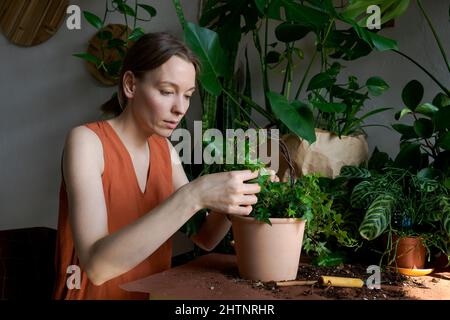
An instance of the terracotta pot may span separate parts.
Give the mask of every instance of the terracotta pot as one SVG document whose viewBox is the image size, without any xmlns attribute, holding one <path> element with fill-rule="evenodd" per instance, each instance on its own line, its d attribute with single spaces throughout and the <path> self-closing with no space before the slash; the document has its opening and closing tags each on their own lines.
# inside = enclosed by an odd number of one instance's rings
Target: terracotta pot
<svg viewBox="0 0 450 320">
<path fill-rule="evenodd" d="M 272 226 L 258 221 L 251 217 L 231 216 L 232 226 L 239 273 L 242 278 L 253 280 L 268 281 L 275 281 L 292 280 L 296 278 L 299 264 L 303 239 L 305 224 L 305 220 L 286 218 L 274 218 L 270 219 Z"/>
<path fill-rule="evenodd" d="M 395 254 L 395 259 L 394 266 L 399 268 L 416 269 L 423 269 L 425 264 L 426 250 L 424 246 L 420 237 L 402 237 L 397 242 L 397 237 L 393 235 L 393 241 L 392 254 Z"/>
</svg>

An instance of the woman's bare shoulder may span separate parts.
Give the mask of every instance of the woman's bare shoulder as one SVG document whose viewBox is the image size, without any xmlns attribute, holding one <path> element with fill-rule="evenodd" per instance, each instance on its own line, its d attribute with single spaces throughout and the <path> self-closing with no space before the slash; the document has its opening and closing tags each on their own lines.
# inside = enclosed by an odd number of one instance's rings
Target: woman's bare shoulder
<svg viewBox="0 0 450 320">
<path fill-rule="evenodd" d="M 95 144 L 99 143 L 101 145 L 100 139 L 99 138 L 96 133 L 85 125 L 81 125 L 73 128 L 69 131 L 67 135 L 66 142 L 75 143 L 88 143 Z"/>
<path fill-rule="evenodd" d="M 65 152 L 68 156 L 67 160 L 71 160 L 76 162 L 89 164 L 92 165 L 98 165 L 98 167 L 103 173 L 103 148 L 100 139 L 95 132 L 84 125 L 80 125 L 71 129 L 67 135 L 64 148 Z"/>
</svg>

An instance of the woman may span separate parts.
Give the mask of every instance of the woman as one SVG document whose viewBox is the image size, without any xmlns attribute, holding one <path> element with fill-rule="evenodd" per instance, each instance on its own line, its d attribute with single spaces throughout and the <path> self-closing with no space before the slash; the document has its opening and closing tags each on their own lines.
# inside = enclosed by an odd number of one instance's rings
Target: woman
<svg viewBox="0 0 450 320">
<path fill-rule="evenodd" d="M 118 95 L 103 106 L 103 110 L 117 116 L 109 120 L 94 122 L 72 129 L 68 135 L 64 148 L 62 168 L 63 180 L 61 186 L 56 262 L 57 276 L 54 299 L 148 299 L 148 295 L 121 290 L 120 285 L 170 268 L 171 256 L 171 236 L 200 209 L 209 208 L 210 212 L 197 235 L 191 238 L 197 245 L 206 250 L 212 250 L 228 232 L 231 225 L 225 214 L 248 215 L 257 201 L 256 193 L 260 191 L 258 184 L 244 182 L 257 176 L 259 172 L 237 171 L 203 176 L 189 183 L 177 154 L 167 138 L 188 110 L 190 98 L 194 92 L 198 63 L 194 55 L 183 43 L 166 33 L 152 33 L 141 37 L 128 52 L 122 67 Z M 82 270 L 79 285 L 69 286 L 70 270 Z"/>
</svg>

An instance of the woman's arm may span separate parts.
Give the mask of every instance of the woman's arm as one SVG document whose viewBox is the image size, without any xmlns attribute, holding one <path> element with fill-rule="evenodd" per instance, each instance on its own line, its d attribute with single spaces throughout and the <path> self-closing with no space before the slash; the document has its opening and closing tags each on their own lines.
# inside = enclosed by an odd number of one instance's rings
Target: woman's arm
<svg viewBox="0 0 450 320">
<path fill-rule="evenodd" d="M 88 277 L 95 285 L 99 285 L 130 270 L 152 254 L 200 209 L 207 208 L 231 214 L 247 215 L 256 201 L 254 194 L 260 190 L 258 184 L 245 184 L 244 181 L 255 178 L 256 174 L 246 171 L 240 171 L 215 174 L 202 177 L 177 189 L 168 199 L 133 223 L 111 234 L 108 231 L 107 212 L 104 197 L 102 181 L 104 162 L 101 142 L 91 130 L 83 126 L 72 130 L 67 139 L 64 150 L 63 169 L 69 205 L 69 217 L 75 248 L 81 264 Z"/>
<path fill-rule="evenodd" d="M 209 251 L 213 250 L 227 234 L 231 226 L 231 222 L 228 219 L 225 214 L 210 211 L 207 215 L 206 218 L 197 234 L 191 236 L 190 239 L 198 246 L 204 250 Z M 173 181 L 174 189 L 177 190 L 185 185 L 189 183 L 189 181 L 186 175 L 178 154 L 169 140 L 167 140 L 171 153 Z"/>
</svg>

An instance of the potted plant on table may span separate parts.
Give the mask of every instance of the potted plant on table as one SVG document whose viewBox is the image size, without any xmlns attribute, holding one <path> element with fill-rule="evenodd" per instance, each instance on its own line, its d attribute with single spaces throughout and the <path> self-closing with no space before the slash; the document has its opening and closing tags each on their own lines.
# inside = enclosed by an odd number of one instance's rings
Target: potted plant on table
<svg viewBox="0 0 450 320">
<path fill-rule="evenodd" d="M 368 126 L 364 123 L 367 118 L 377 113 L 386 111 L 392 108 L 378 108 L 361 115 L 359 115 L 370 95 L 375 96 L 380 95 L 390 87 L 384 80 L 378 77 L 370 77 L 364 85 L 359 85 L 357 77 L 349 76 L 346 82 L 338 83 L 338 76 L 343 66 L 335 61 L 329 68 L 313 77 L 310 82 L 307 89 L 309 93 L 308 104 L 316 117 L 314 122 L 316 141 L 312 144 L 292 134 L 287 134 L 283 138 L 293 155 L 295 168 L 298 175 L 317 172 L 324 176 L 333 178 L 339 175 L 341 167 L 347 165 L 358 165 L 368 160 L 368 146 L 364 129 Z M 284 175 L 286 168 L 285 162 L 280 161 L 280 176 Z"/>
<path fill-rule="evenodd" d="M 288 182 L 276 182 L 270 181 L 264 164 L 256 159 L 252 159 L 249 144 L 247 140 L 245 146 L 244 157 L 237 160 L 235 164 L 224 164 L 218 171 L 244 170 L 242 169 L 259 170 L 260 174 L 258 178 L 251 182 L 256 182 L 261 186 L 261 190 L 258 194 L 258 200 L 249 216 L 230 216 L 239 272 L 242 277 L 248 279 L 267 281 L 278 281 L 295 279 L 303 246 L 306 252 L 320 258 L 330 253 L 327 242 L 324 238 L 330 239 L 334 237 L 339 241 L 349 246 L 355 245 L 355 241 L 348 236 L 342 228 L 343 221 L 339 215 L 331 209 L 332 201 L 327 193 L 322 191 L 319 182 L 319 176 L 314 174 L 306 175 L 296 180 L 293 174 Z M 216 152 L 219 156 L 224 149 L 215 141 L 210 144 Z M 281 141 L 281 152 L 290 163 L 289 153 L 285 145 Z"/>
<path fill-rule="evenodd" d="M 306 221 L 312 214 L 311 209 L 312 200 L 307 190 L 316 186 L 313 177 L 308 177 L 292 185 L 286 182 L 267 182 L 262 184 L 262 189 L 258 196 L 258 201 L 249 217 L 237 216 L 231 216 L 232 227 L 239 272 L 241 277 L 252 280 L 271 281 L 291 280 L 296 278 L 299 264 Z"/>
</svg>

